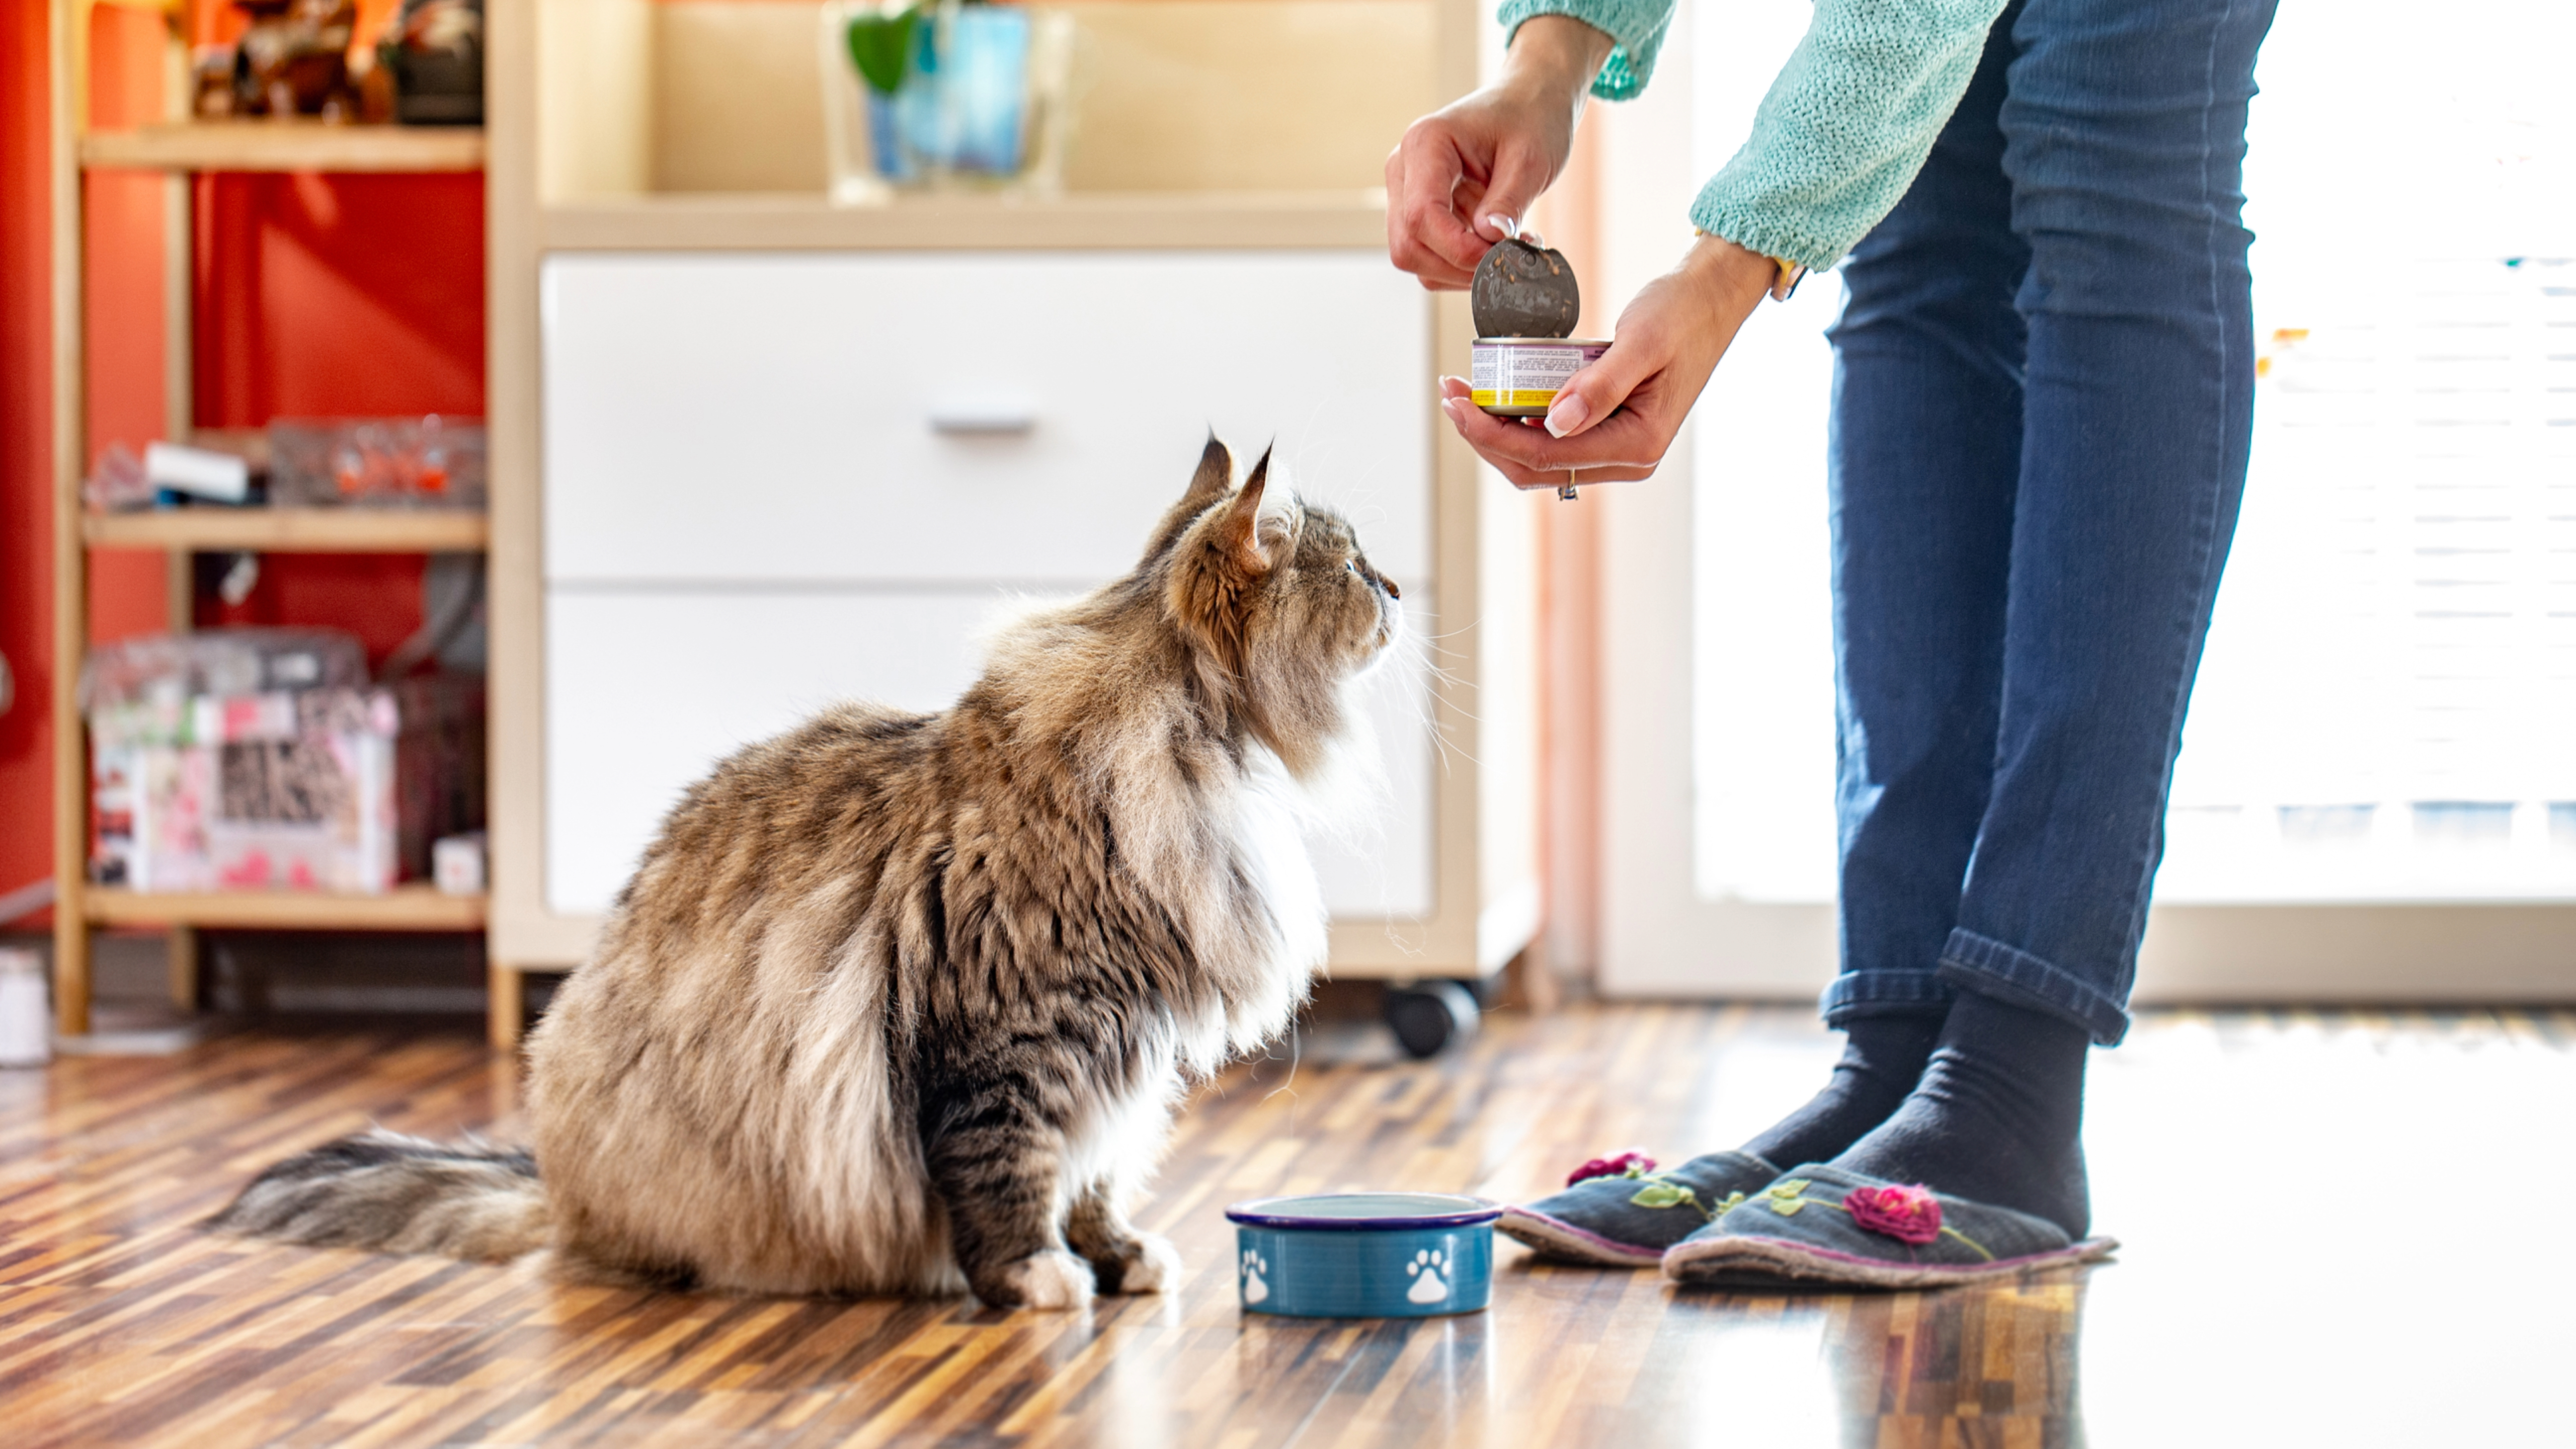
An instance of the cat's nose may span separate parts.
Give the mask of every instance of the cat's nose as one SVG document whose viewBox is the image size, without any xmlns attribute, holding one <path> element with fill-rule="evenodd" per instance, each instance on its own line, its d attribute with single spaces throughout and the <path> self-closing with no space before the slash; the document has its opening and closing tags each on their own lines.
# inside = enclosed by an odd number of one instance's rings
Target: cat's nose
<svg viewBox="0 0 2576 1449">
<path fill-rule="evenodd" d="M 1390 598 L 1400 600 L 1401 596 L 1400 588 L 1392 579 L 1381 575 L 1378 580 Z"/>
</svg>

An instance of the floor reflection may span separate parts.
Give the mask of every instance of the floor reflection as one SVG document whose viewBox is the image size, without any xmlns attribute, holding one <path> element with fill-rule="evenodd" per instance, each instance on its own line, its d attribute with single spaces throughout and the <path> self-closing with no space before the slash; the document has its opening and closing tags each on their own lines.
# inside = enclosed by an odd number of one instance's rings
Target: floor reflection
<svg viewBox="0 0 2576 1449">
<path fill-rule="evenodd" d="M 2084 1443 L 2078 1373 L 2086 1270 L 2066 1270 L 1999 1285 L 1931 1293 L 1775 1297 L 1699 1292 L 1676 1294 L 1637 1397 L 1687 1406 L 1692 1419 L 1724 1427 L 1726 1439 L 1772 1446 L 1841 1444 L 1849 1449 L 1992 1444 L 2055 1446 Z"/>
<path fill-rule="evenodd" d="M 1283 1427 L 1296 1427 L 1295 1442 L 1322 1444 L 1483 1444 L 1515 1441 L 1502 1408 L 1510 1399 L 1497 1376 L 1501 1330 L 1490 1313 L 1479 1313 L 1418 1320 L 1305 1320 L 1243 1314 L 1233 1333 L 1231 1353 L 1209 1373 L 1194 1373 L 1185 1355 L 1158 1373 L 1158 1391 L 1140 1396 L 1141 1418 L 1168 1423 L 1167 1435 L 1103 1435 L 1098 1444 L 1144 1443 L 1156 1438 L 1186 1443 L 1279 1443 Z"/>
<path fill-rule="evenodd" d="M 1986 1441 L 2056 1446 L 2083 1442 L 2078 1370 L 2086 1270 L 2067 1270 L 1990 1288 L 1844 1299 L 1829 1310 L 1823 1357 L 1834 1391 L 1845 1446 L 1916 1445 Z"/>
</svg>

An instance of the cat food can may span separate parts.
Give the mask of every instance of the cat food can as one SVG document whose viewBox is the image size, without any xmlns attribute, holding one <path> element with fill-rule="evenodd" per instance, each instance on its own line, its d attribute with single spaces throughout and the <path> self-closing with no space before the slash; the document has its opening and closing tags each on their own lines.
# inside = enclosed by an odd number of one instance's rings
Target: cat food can
<svg viewBox="0 0 2576 1449">
<path fill-rule="evenodd" d="M 1544 417 L 1558 390 L 1576 372 L 1601 357 L 1611 345 L 1608 340 L 1543 338 L 1477 338 L 1472 342 L 1471 399 L 1482 412 L 1501 417 Z"/>
<path fill-rule="evenodd" d="M 1241 1307 L 1247 1312 L 1303 1317 L 1377 1318 L 1438 1316 L 1484 1310 L 1490 1299 L 1493 1225 L 1502 1208 L 1480 1197 L 1419 1193 L 1363 1193 L 1262 1199 L 1229 1206 L 1225 1215 L 1237 1225 L 1237 1273 Z"/>
</svg>

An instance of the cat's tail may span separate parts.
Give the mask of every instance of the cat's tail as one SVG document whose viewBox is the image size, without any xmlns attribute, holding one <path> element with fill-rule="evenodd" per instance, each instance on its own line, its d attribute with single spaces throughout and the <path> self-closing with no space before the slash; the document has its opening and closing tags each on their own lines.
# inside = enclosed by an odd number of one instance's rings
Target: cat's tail
<svg viewBox="0 0 2576 1449">
<path fill-rule="evenodd" d="M 445 1145 L 378 1129 L 339 1140 L 277 1163 L 260 1174 L 229 1206 L 204 1225 L 213 1231 L 312 1246 L 354 1247 L 394 1253 L 439 1255 L 493 1262 L 506 1261 L 546 1246 L 549 1228 L 548 1204 L 530 1152 L 496 1147 L 473 1139 Z"/>
</svg>

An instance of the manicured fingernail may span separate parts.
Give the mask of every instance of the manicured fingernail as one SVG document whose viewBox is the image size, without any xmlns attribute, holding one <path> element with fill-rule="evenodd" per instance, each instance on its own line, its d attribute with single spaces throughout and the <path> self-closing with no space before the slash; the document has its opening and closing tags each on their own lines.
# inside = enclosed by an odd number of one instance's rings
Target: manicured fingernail
<svg viewBox="0 0 2576 1449">
<path fill-rule="evenodd" d="M 1506 237 L 1517 238 L 1519 234 L 1519 226 L 1516 219 L 1499 213 L 1490 215 L 1485 220 L 1486 225 Z"/>
<path fill-rule="evenodd" d="M 1551 406 L 1546 416 L 1545 425 L 1551 436 L 1560 439 L 1580 429 L 1590 418 L 1589 403 L 1579 394 L 1568 393 L 1559 396 Z"/>
</svg>

